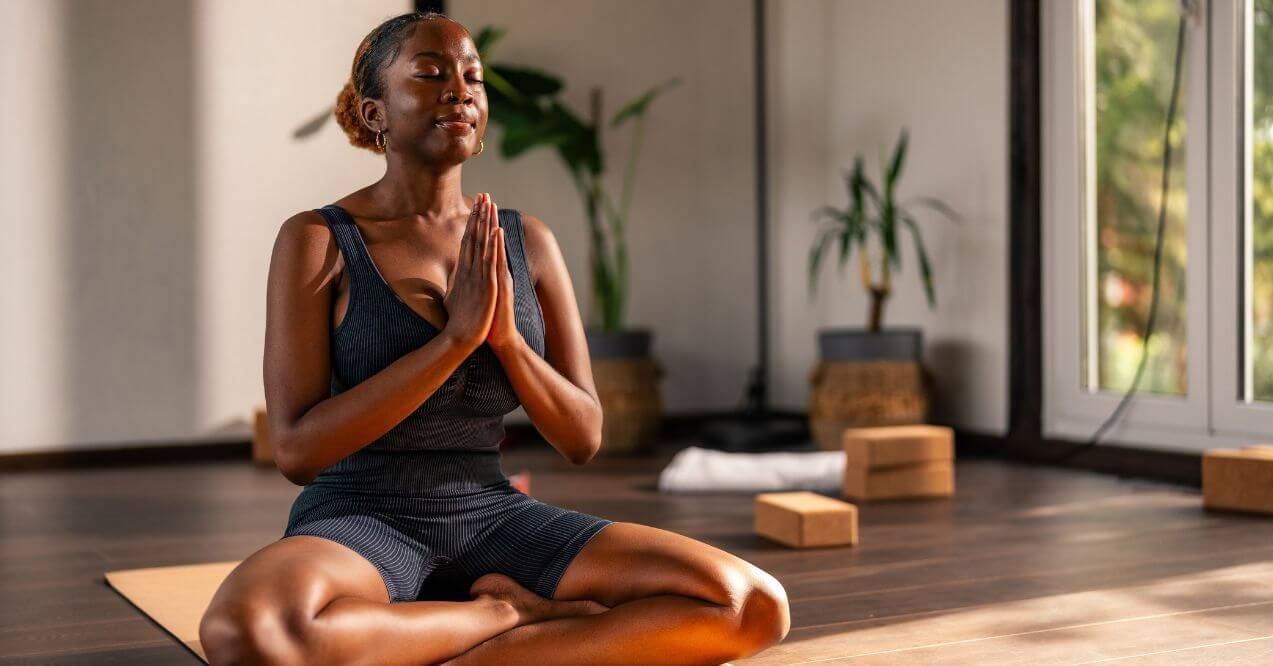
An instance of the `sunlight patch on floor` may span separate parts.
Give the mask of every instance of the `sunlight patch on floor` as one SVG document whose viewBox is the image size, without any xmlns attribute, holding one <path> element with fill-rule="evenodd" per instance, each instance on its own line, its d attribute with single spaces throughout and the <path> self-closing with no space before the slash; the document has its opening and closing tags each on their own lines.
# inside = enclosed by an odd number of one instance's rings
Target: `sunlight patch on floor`
<svg viewBox="0 0 1273 666">
<path fill-rule="evenodd" d="M 877 618 L 810 627 L 792 631 L 782 644 L 740 664 L 912 664 L 916 663 L 1037 664 L 1081 664 L 1189 650 L 1194 658 L 1208 658 L 1203 646 L 1273 655 L 1273 619 L 1273 562 L 1258 562 L 1164 578 L 1135 586 L 1078 592 L 960 609 L 889 618 Z"/>
</svg>

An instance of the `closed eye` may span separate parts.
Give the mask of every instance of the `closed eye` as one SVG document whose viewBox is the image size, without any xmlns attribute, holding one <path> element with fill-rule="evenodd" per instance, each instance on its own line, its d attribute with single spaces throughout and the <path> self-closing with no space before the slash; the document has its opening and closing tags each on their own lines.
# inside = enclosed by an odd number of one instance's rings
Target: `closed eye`
<svg viewBox="0 0 1273 666">
<path fill-rule="evenodd" d="M 431 79 L 444 78 L 445 75 L 439 74 L 437 75 L 417 75 L 417 78 L 426 78 Z M 480 84 L 484 84 L 484 81 L 479 79 L 468 78 L 468 80 L 474 83 Z"/>
</svg>

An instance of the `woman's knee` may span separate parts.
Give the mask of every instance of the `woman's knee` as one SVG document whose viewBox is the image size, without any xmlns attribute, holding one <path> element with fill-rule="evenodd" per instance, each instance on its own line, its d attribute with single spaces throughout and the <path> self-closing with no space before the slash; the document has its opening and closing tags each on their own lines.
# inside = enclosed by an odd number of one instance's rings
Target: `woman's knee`
<svg viewBox="0 0 1273 666">
<path fill-rule="evenodd" d="M 786 591 L 779 581 L 770 574 L 758 568 L 752 567 L 747 573 L 739 616 L 740 634 L 751 649 L 750 654 L 782 641 L 790 630 L 790 610 Z"/>
<path fill-rule="evenodd" d="M 202 618 L 199 627 L 200 642 L 211 666 L 226 664 L 300 664 L 305 662 L 303 645 L 304 627 L 268 601 L 255 599 L 246 599 L 221 604 L 209 608 Z"/>
</svg>

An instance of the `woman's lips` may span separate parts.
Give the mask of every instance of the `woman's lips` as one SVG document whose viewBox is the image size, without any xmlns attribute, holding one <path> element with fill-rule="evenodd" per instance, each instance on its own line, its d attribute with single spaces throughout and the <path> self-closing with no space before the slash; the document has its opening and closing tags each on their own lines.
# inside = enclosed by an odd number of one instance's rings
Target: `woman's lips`
<svg viewBox="0 0 1273 666">
<path fill-rule="evenodd" d="M 465 134 L 474 131 L 474 127 L 469 123 L 461 121 L 437 121 L 435 125 L 449 132 L 460 134 Z"/>
</svg>

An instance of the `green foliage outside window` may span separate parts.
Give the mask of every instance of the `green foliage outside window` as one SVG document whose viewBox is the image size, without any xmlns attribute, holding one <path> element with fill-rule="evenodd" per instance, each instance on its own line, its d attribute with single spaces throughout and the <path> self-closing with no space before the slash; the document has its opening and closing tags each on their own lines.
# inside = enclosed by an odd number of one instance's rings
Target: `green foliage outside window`
<svg viewBox="0 0 1273 666">
<path fill-rule="evenodd" d="M 1152 297 L 1152 272 L 1161 189 L 1164 128 L 1172 84 L 1177 16 L 1176 0 L 1095 0 L 1095 78 L 1096 284 L 1090 286 L 1097 301 L 1096 388 L 1126 391 L 1136 371 Z M 1192 83 L 1184 72 L 1171 139 L 1172 147 L 1158 314 L 1140 392 L 1183 394 L 1187 386 L 1186 303 L 1185 283 L 1187 262 L 1184 145 L 1188 120 L 1187 91 Z"/>
<path fill-rule="evenodd" d="M 1253 206 L 1252 231 L 1252 321 L 1253 343 L 1251 352 L 1254 386 L 1253 397 L 1258 400 L 1273 400 L 1273 0 L 1255 0 L 1253 22 L 1253 103 L 1251 136 L 1252 148 L 1252 181 L 1250 185 Z"/>
</svg>

